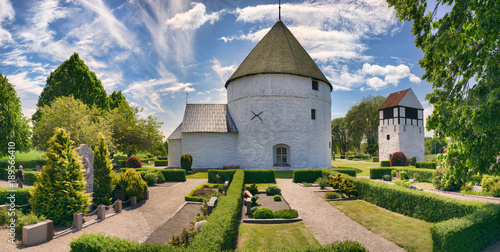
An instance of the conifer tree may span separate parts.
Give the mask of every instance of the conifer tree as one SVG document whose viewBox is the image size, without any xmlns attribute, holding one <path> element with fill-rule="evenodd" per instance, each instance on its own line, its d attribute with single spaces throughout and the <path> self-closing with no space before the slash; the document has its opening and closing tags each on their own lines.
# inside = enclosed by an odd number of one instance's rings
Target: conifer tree
<svg viewBox="0 0 500 252">
<path fill-rule="evenodd" d="M 48 141 L 49 147 L 46 153 L 46 164 L 37 179 L 30 201 L 33 210 L 39 216 L 44 216 L 48 219 L 53 220 L 55 225 L 60 226 L 69 226 L 72 224 L 73 214 L 79 211 L 86 212 L 89 205 L 89 195 L 85 193 L 85 184 L 82 171 L 83 165 L 80 157 L 73 148 L 73 142 L 64 129 L 56 128 L 54 136 Z"/>
<path fill-rule="evenodd" d="M 98 137 L 99 141 L 99 145 L 94 148 L 94 169 L 93 194 L 93 198 L 92 202 L 93 206 L 98 206 L 101 204 L 109 205 L 111 202 L 111 195 L 114 189 L 114 186 L 112 182 L 112 178 L 114 177 L 114 173 L 112 169 L 112 163 L 110 159 L 108 149 L 106 145 L 104 137 L 100 133 Z"/>
</svg>

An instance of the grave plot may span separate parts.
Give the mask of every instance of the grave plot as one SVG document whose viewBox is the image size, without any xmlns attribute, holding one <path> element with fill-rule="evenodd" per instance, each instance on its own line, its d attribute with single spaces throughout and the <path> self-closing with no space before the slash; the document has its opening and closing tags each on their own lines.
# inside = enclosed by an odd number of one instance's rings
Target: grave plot
<svg viewBox="0 0 500 252">
<path fill-rule="evenodd" d="M 244 192 L 244 198 L 243 202 L 244 206 L 242 210 L 242 222 L 247 223 L 258 223 L 271 224 L 286 223 L 300 221 L 300 219 L 296 210 L 290 208 L 288 204 L 281 194 L 281 190 L 275 185 L 267 185 L 267 189 L 264 191 L 258 191 L 258 186 L 254 184 L 247 186 Z"/>
</svg>

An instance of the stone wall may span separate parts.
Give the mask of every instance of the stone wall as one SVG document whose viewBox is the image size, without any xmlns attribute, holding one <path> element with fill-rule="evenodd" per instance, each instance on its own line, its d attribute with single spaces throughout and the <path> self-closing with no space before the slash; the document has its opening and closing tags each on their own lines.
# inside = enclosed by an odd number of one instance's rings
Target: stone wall
<svg viewBox="0 0 500 252">
<path fill-rule="evenodd" d="M 168 151 L 168 168 L 179 168 L 180 166 L 181 146 L 181 140 L 169 140 Z"/>
<path fill-rule="evenodd" d="M 190 153 L 193 157 L 193 161 L 192 168 L 196 169 L 199 168 L 222 168 L 226 165 L 238 165 L 236 157 L 236 140 L 238 136 L 238 133 L 183 133 L 182 144 L 182 154 Z"/>
<path fill-rule="evenodd" d="M 418 161 L 424 161 L 425 158 L 424 153 L 424 137 L 425 127 L 418 125 L 405 125 L 403 121 L 402 124 L 394 124 L 392 120 L 388 119 L 385 125 L 379 125 L 379 160 L 389 160 L 391 154 L 397 151 L 402 151 L 406 157 L 416 157 Z M 388 141 L 387 139 L 388 134 L 390 139 Z M 397 119 L 395 119 L 396 123 Z"/>
</svg>

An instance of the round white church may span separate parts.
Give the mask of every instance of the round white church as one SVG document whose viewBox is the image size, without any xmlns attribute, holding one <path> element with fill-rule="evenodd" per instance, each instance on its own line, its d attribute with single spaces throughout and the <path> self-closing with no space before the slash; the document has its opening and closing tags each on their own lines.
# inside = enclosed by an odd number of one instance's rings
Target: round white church
<svg viewBox="0 0 500 252">
<path fill-rule="evenodd" d="M 180 154 L 190 153 L 193 157 L 193 168 L 198 169 L 233 167 L 256 169 L 266 168 L 283 169 L 310 168 L 322 168 L 331 167 L 331 98 L 332 86 L 316 64 L 284 24 L 279 20 L 246 58 L 225 84 L 227 91 L 227 104 L 187 104 L 182 122 L 168 138 L 169 144 L 168 158 L 170 167 L 180 167 Z"/>
</svg>

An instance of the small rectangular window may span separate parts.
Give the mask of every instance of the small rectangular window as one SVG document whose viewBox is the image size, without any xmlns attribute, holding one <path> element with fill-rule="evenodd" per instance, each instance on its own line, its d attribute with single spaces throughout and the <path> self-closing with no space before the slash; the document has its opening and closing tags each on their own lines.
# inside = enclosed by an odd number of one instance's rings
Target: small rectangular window
<svg viewBox="0 0 500 252">
<path fill-rule="evenodd" d="M 318 90 L 318 82 L 313 80 L 312 83 L 312 89 L 314 90 Z"/>
<path fill-rule="evenodd" d="M 387 135 L 387 140 L 390 140 L 390 135 Z"/>
<path fill-rule="evenodd" d="M 311 109 L 311 119 L 315 120 L 316 118 L 316 110 L 315 109 Z"/>
</svg>

